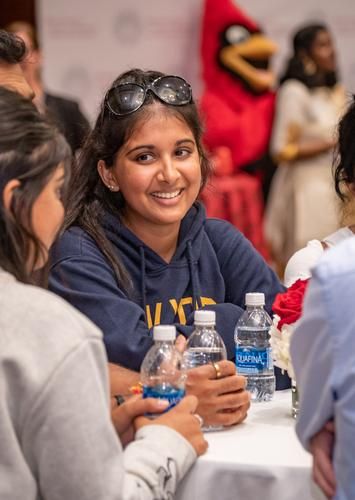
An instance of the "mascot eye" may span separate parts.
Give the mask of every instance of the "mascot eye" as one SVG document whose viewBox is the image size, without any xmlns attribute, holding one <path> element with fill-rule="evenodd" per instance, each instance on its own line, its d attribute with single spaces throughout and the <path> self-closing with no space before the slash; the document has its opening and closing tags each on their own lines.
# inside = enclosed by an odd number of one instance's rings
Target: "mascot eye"
<svg viewBox="0 0 355 500">
<path fill-rule="evenodd" d="M 249 39 L 250 35 L 249 31 L 245 28 L 241 26 L 230 26 L 232 27 L 228 28 L 225 34 L 226 40 L 227 40 L 229 44 L 233 45 L 245 41 L 248 37 Z"/>
</svg>

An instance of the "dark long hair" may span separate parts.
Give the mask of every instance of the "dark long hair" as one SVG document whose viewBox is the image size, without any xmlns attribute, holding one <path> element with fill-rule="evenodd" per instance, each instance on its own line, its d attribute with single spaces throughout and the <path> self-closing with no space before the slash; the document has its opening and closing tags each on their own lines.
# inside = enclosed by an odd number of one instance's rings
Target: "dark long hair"
<svg viewBox="0 0 355 500">
<path fill-rule="evenodd" d="M 333 87 L 338 81 L 337 73 L 335 71 L 329 72 L 321 78 L 317 71 L 313 74 L 307 74 L 302 57 L 305 54 L 312 59 L 311 54 L 312 46 L 319 32 L 324 31 L 330 32 L 328 28 L 324 23 L 317 23 L 304 26 L 295 33 L 293 37 L 293 53 L 290 59 L 288 60 L 285 72 L 280 79 L 280 84 L 281 84 L 290 79 L 295 79 L 301 82 L 309 88 L 313 88 L 321 86 Z"/>
<path fill-rule="evenodd" d="M 0 32 L 0 63 L 3 62 L 10 64 L 17 64 L 21 62 L 25 56 L 26 52 L 25 44 L 22 39 L 18 37 L 14 34 L 1 29 Z"/>
<path fill-rule="evenodd" d="M 32 221 L 32 208 L 34 203 L 58 165 L 62 161 L 67 171 L 69 167 L 68 163 L 71 156 L 69 147 L 61 134 L 47 123 L 31 102 L 16 93 L 0 86 L 0 241 L 0 266 L 21 281 L 27 283 L 33 282 L 33 273 L 35 265 L 44 254 L 43 245 L 34 232 Z M 16 178 L 20 183 L 19 187 L 14 190 L 10 208 L 6 210 L 3 204 L 3 191 L 8 182 Z M 28 268 L 30 259 L 33 264 L 33 269 Z"/>
<path fill-rule="evenodd" d="M 211 167 L 203 148 L 201 139 L 203 131 L 196 106 L 193 102 L 182 106 L 174 106 L 162 103 L 152 92 L 148 92 L 144 103 L 140 109 L 128 115 L 118 117 L 112 115 L 107 107 L 104 99 L 93 130 L 84 144 L 78 163 L 74 170 L 69 193 L 68 209 L 65 226 L 78 225 L 92 237 L 113 268 L 118 284 L 128 291 L 132 285 L 128 273 L 114 251 L 102 227 L 102 220 L 104 213 L 108 212 L 120 218 L 125 202 L 121 193 L 111 192 L 102 182 L 97 170 L 98 160 L 104 160 L 108 168 L 113 166 L 118 152 L 123 145 L 130 137 L 138 123 L 148 119 L 152 112 L 152 104 L 158 102 L 164 107 L 164 111 L 172 114 L 185 122 L 191 130 L 197 145 L 201 164 L 202 183 L 201 190 L 207 181 L 210 173 Z M 163 74 L 156 71 L 143 71 L 136 68 L 120 75 L 113 83 L 112 87 L 122 83 L 135 83 L 145 86 Z"/>
<path fill-rule="evenodd" d="M 355 184 L 355 109 L 355 101 L 353 96 L 353 99 L 344 115 L 340 121 L 338 127 L 338 141 L 334 165 L 335 190 L 340 199 L 344 202 L 354 197 L 353 191 Z M 352 184 L 351 191 L 348 190 Z"/>
</svg>

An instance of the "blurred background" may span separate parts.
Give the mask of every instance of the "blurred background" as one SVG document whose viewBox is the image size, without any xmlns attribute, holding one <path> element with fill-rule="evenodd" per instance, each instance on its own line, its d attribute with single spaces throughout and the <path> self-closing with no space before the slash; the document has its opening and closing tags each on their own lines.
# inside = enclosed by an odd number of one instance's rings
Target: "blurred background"
<svg viewBox="0 0 355 500">
<path fill-rule="evenodd" d="M 155 68 L 165 72 L 182 75 L 192 83 L 196 96 L 201 92 L 199 41 L 203 0 L 102 0 L 98 1 L 76 0 L 1 0 L 0 21 L 1 28 L 13 21 L 24 20 L 36 25 L 43 54 L 43 75 L 46 86 L 50 91 L 78 99 L 87 116 L 92 120 L 104 90 L 120 71 L 132 67 Z M 325 21 L 333 32 L 338 52 L 341 78 L 347 89 L 355 91 L 355 59 L 353 55 L 355 16 L 354 0 L 274 0 L 267 2 L 256 0 L 239 0 L 238 4 L 260 23 L 268 35 L 278 42 L 280 49 L 273 61 L 277 73 L 288 53 L 290 34 L 299 23 L 317 20 Z"/>
</svg>

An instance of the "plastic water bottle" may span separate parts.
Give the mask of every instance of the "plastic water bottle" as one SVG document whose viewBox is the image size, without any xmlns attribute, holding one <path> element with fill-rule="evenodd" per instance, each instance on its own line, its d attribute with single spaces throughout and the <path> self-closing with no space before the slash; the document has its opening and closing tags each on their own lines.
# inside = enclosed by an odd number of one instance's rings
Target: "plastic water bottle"
<svg viewBox="0 0 355 500">
<path fill-rule="evenodd" d="M 185 388 L 186 372 L 182 354 L 175 348 L 176 330 L 175 326 L 171 325 L 160 325 L 153 328 L 153 336 L 154 344 L 147 353 L 141 365 L 141 382 L 143 386 L 143 398 L 153 397 L 168 400 L 170 404 L 166 410 L 167 411 L 177 404 L 185 396 Z M 152 417 L 158 416 L 150 414 L 149 416 Z"/>
<path fill-rule="evenodd" d="M 209 363 L 218 362 L 227 359 L 227 355 L 225 346 L 223 340 L 217 332 L 215 327 L 216 323 L 216 318 L 215 311 L 205 310 L 201 309 L 194 312 L 194 331 L 188 339 L 184 356 L 186 368 L 192 368 Z"/>
<path fill-rule="evenodd" d="M 227 352 L 223 340 L 215 329 L 216 319 L 215 311 L 205 310 L 199 310 L 194 312 L 194 331 L 188 339 L 184 356 L 185 365 L 187 369 L 193 368 L 210 363 L 215 363 L 227 359 Z M 221 430 L 224 426 L 203 426 L 203 431 L 217 430 Z"/>
<path fill-rule="evenodd" d="M 263 293 L 247 293 L 245 299 L 246 305 L 246 309 L 237 323 L 235 331 L 236 359 L 236 365 L 238 373 L 247 377 L 247 390 L 250 391 L 252 401 L 268 401 L 272 399 L 275 391 L 275 379 L 270 344 L 269 340 L 270 336 L 269 332 L 272 322 L 270 317 L 264 309 L 265 301 L 265 297 Z"/>
</svg>

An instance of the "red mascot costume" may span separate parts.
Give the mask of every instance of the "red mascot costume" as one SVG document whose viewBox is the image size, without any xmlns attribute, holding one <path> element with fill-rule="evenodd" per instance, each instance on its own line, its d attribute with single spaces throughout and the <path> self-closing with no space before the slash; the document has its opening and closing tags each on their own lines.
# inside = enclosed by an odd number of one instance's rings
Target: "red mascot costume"
<svg viewBox="0 0 355 500">
<path fill-rule="evenodd" d="M 231 0 L 205 0 L 202 34 L 202 49 L 203 77 L 205 86 L 200 105 L 206 128 L 204 140 L 215 161 L 215 176 L 203 194 L 209 216 L 220 217 L 230 221 L 242 231 L 262 254 L 266 255 L 262 234 L 262 219 L 263 203 L 261 191 L 261 184 L 270 165 L 268 150 L 273 117 L 275 94 L 270 90 L 274 83 L 274 75 L 268 68 L 269 60 L 276 50 L 276 45 L 262 33 L 257 24 L 243 13 Z"/>
</svg>

